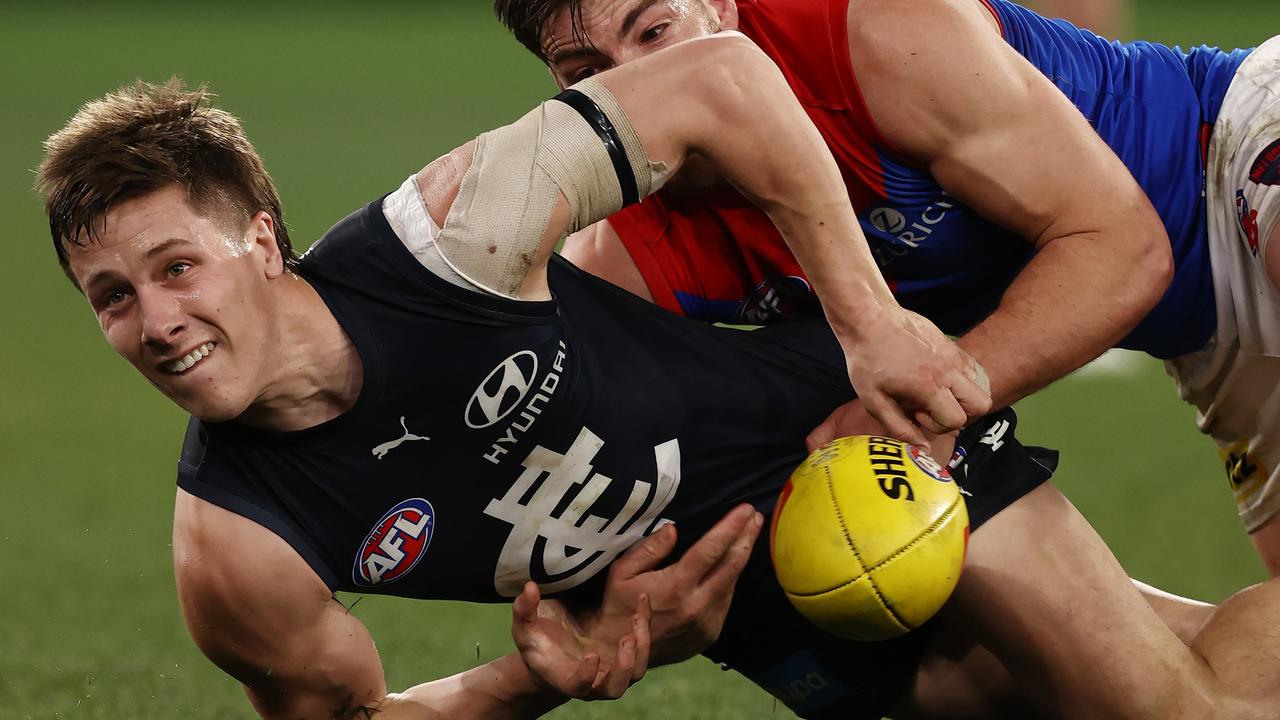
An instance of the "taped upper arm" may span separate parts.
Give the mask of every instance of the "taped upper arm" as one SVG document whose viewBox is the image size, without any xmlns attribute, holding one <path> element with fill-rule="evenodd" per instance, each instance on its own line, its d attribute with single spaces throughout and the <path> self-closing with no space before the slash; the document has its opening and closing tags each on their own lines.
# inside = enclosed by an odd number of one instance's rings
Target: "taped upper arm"
<svg viewBox="0 0 1280 720">
<path fill-rule="evenodd" d="M 261 525 L 179 490 L 174 525 L 175 574 L 181 608 L 194 641 L 211 661 L 242 683 L 256 709 L 264 717 L 305 717 L 338 718 L 359 717 L 360 708 L 378 703 L 387 694 L 382 669 L 371 638 L 361 622 L 346 611 L 305 561 L 282 539 Z"/>
<path fill-rule="evenodd" d="M 478 140 L 473 140 L 427 165 L 416 176 L 419 189 L 428 212 L 442 231 L 451 233 L 452 243 L 436 242 L 441 257 L 459 274 L 474 285 L 499 295 L 525 300 L 544 300 L 551 297 L 546 279 L 546 265 L 557 242 L 562 238 L 569 223 L 570 209 L 568 202 L 562 193 L 556 192 L 553 198 L 549 220 L 540 231 L 527 232 L 527 237 L 518 237 L 519 233 L 497 233 L 493 237 L 474 235 L 459 237 L 449 223 L 451 214 L 475 159 Z M 502 259 L 508 254 L 499 250 L 513 250 L 523 260 L 514 267 Z M 493 262 L 476 261 L 486 256 L 494 256 Z M 463 198 L 468 202 L 474 200 L 474 192 Z M 512 202 L 510 198 L 502 200 L 483 198 L 481 200 Z M 470 256 L 471 260 L 464 260 L 463 254 Z"/>
</svg>

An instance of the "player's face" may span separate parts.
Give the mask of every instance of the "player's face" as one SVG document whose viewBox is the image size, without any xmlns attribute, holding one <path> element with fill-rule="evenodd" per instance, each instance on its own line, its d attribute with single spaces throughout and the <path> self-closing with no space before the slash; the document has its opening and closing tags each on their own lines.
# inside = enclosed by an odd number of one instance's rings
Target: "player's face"
<svg viewBox="0 0 1280 720">
<path fill-rule="evenodd" d="M 229 229 L 226 223 L 199 215 L 188 205 L 184 190 L 175 185 L 120 204 L 108 213 L 100 235 L 82 247 L 68 244 L 71 270 L 87 297 L 109 344 L 165 395 L 196 417 L 216 421 L 232 419 L 243 413 L 266 386 L 268 368 L 280 366 L 279 351 L 273 347 L 273 297 L 268 284 L 284 272 L 268 215 L 259 212 L 244 231 Z"/>
<path fill-rule="evenodd" d="M 732 0 L 582 0 L 582 25 L 575 36 L 573 21 L 567 9 L 561 11 L 549 25 L 542 43 L 553 75 L 560 86 L 565 87 L 597 73 L 638 58 L 680 41 L 736 28 L 736 6 Z"/>
</svg>

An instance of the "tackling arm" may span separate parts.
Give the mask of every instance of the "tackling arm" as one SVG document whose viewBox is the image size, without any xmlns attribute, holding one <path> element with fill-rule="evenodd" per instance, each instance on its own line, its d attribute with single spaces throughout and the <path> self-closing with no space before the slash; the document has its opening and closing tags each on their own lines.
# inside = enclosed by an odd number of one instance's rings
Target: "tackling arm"
<svg viewBox="0 0 1280 720">
<path fill-rule="evenodd" d="M 980 4 L 966 0 L 854 0 L 849 9 L 851 60 L 879 128 L 899 149 L 920 159 L 947 191 L 990 220 L 1031 240 L 1039 251 L 1006 292 L 998 309 L 958 342 L 989 370 L 994 406 L 1006 406 L 1082 365 L 1119 341 L 1158 301 L 1173 276 L 1168 239 L 1158 215 L 1129 172 L 1064 95 L 1001 39 L 993 19 Z"/>
<path fill-rule="evenodd" d="M 411 688 L 405 692 L 388 694 L 376 649 L 366 628 L 342 606 L 303 560 L 278 536 L 253 522 L 179 490 L 176 505 L 174 531 L 175 573 L 181 607 L 194 641 L 214 663 L 241 682 L 256 710 L 265 718 L 328 718 L 334 720 L 377 718 L 426 720 L 440 718 L 536 718 L 565 700 L 536 686 L 518 656 L 511 655 L 444 679 Z M 234 549 L 253 546 L 255 562 L 244 562 Z"/>
<path fill-rule="evenodd" d="M 611 93 L 625 117 L 610 118 L 616 126 L 626 121 L 639 139 L 647 163 L 674 173 L 692 156 L 702 157 L 770 215 L 807 273 L 844 348 L 854 386 L 890 432 L 919 443 L 924 440 L 899 407 L 921 411 L 935 431 L 957 428 L 990 407 L 986 391 L 980 387 L 972 360 L 932 326 L 898 307 L 875 265 L 852 210 L 840 172 L 821 137 L 772 61 L 743 35 L 723 34 L 681 43 L 592 77 Z M 567 231 L 601 219 L 620 207 L 590 196 L 589 210 L 573 207 L 562 186 L 554 199 L 543 236 L 520 238 L 530 249 L 512 256 L 528 259 L 519 278 L 501 277 L 501 286 L 513 288 L 517 297 L 532 299 L 548 298 L 544 268 L 555 244 Z M 479 146 L 472 143 L 429 165 L 418 176 L 419 186 L 433 220 L 448 227 L 459 207 L 474 210 L 472 200 L 456 204 L 460 187 L 465 193 Z M 490 261 L 499 277 L 512 263 Z M 483 242 L 485 238 L 471 237 L 465 243 Z"/>
</svg>

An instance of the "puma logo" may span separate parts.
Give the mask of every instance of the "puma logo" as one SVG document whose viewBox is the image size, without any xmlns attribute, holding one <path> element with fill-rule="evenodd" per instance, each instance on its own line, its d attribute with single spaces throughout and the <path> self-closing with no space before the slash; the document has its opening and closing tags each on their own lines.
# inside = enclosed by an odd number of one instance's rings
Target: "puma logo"
<svg viewBox="0 0 1280 720">
<path fill-rule="evenodd" d="M 383 443 L 373 448 L 371 452 L 379 460 L 386 456 L 391 450 L 395 449 L 406 442 L 416 440 L 428 440 L 431 438 L 424 436 L 420 436 L 410 433 L 405 425 L 405 416 L 400 416 L 400 422 L 405 434 L 401 437 L 394 440 Z"/>
</svg>

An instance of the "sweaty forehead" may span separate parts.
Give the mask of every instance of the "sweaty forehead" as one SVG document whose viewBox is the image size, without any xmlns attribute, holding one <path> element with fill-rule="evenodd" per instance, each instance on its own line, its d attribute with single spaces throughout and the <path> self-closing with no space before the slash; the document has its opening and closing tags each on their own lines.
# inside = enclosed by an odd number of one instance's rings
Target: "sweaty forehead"
<svg viewBox="0 0 1280 720">
<path fill-rule="evenodd" d="M 606 42 L 622 32 L 644 12 L 655 7 L 669 8 L 680 14 L 688 13 L 698 0 L 580 0 L 580 16 L 575 17 L 567 3 L 554 15 L 544 31 L 543 45 L 549 56 L 560 51 Z"/>
</svg>

